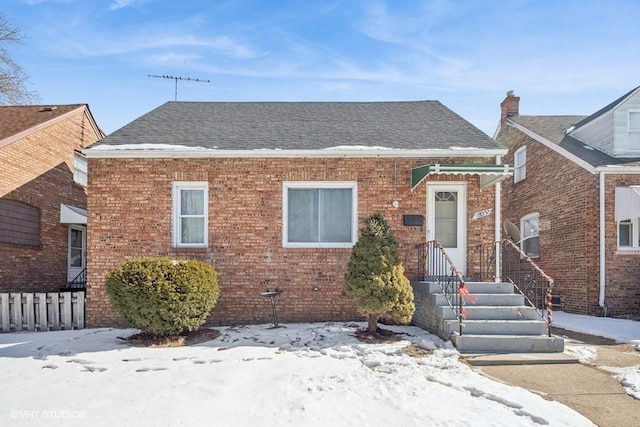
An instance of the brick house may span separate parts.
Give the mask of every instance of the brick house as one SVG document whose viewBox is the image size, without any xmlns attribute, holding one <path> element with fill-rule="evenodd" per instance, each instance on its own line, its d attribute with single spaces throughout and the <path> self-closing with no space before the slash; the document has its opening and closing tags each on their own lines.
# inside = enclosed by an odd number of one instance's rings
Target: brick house
<svg viewBox="0 0 640 427">
<path fill-rule="evenodd" d="M 348 260 L 364 219 L 375 212 L 385 215 L 399 241 L 401 254 L 408 278 L 419 274 L 416 244 L 433 239 L 443 240 L 458 267 L 471 276 L 480 268 L 474 249 L 481 242 L 493 242 L 500 229 L 496 225 L 496 185 L 511 173 L 509 167 L 500 164 L 500 156 L 506 153 L 495 141 L 437 101 L 365 103 L 361 102 L 219 103 L 168 102 L 84 150 L 89 164 L 87 321 L 92 326 L 120 324 L 103 288 L 106 273 L 129 258 L 144 256 L 192 257 L 210 262 L 219 273 L 221 296 L 209 322 L 213 324 L 263 323 L 271 320 L 270 302 L 259 294 L 277 287 L 284 292 L 277 298 L 278 318 L 287 322 L 357 319 L 353 303 L 341 297 Z"/>
<path fill-rule="evenodd" d="M 555 281 L 554 294 L 559 296 L 564 311 L 584 314 L 614 316 L 629 314 L 638 308 L 640 297 L 640 86 L 589 116 L 532 116 L 519 114 L 519 98 L 510 91 L 501 104 L 501 122 L 495 139 L 510 150 L 503 160 L 514 164 L 514 177 L 502 186 L 504 228 L 521 246 Z"/>
<path fill-rule="evenodd" d="M 80 150 L 105 136 L 96 124 L 87 104 L 43 106 L 0 106 L 0 260 L 0 292 L 39 292 L 56 291 L 78 276 L 85 269 L 86 237 L 86 160 Z"/>
</svg>

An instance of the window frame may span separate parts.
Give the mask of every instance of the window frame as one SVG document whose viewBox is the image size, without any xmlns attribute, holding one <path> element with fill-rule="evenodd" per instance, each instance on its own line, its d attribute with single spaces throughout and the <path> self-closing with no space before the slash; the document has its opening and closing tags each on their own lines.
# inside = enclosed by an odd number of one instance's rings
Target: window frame
<svg viewBox="0 0 640 427">
<path fill-rule="evenodd" d="M 514 152 L 513 162 L 514 160 L 514 176 L 513 174 L 514 184 L 524 180 L 526 177 L 526 161 L 527 153 L 526 146 L 522 146 Z M 523 159 L 519 163 L 519 155 L 523 155 Z"/>
<path fill-rule="evenodd" d="M 284 181 L 282 187 L 282 242 L 283 248 L 351 248 L 355 245 L 358 235 L 358 189 L 357 182 L 353 181 Z M 291 189 L 351 189 L 351 242 L 288 242 L 288 233 L 289 229 L 288 225 L 289 203 L 288 191 Z"/>
<path fill-rule="evenodd" d="M 178 248 L 206 248 L 209 244 L 208 240 L 209 230 L 209 218 L 208 211 L 209 199 L 208 195 L 209 185 L 208 181 L 174 181 L 172 184 L 172 235 L 173 247 Z M 182 224 L 181 219 L 184 217 L 202 217 L 204 220 L 204 234 L 202 243 L 182 243 Z M 182 215 L 181 210 L 181 200 L 180 196 L 182 190 L 204 190 L 203 203 L 203 215 Z"/>
<path fill-rule="evenodd" d="M 88 162 L 85 156 L 81 153 L 77 151 L 74 151 L 74 165 L 73 178 L 74 182 L 78 184 L 86 187 L 88 184 Z M 84 168 L 80 167 L 79 160 L 82 160 L 84 163 Z M 81 179 L 78 177 L 84 177 Z"/>
<path fill-rule="evenodd" d="M 521 232 L 520 241 L 520 249 L 527 257 L 532 258 L 540 258 L 540 216 L 539 212 L 534 212 L 523 216 L 520 220 L 520 228 Z M 535 255 L 531 255 L 526 252 L 524 246 L 525 242 L 536 237 L 538 240 L 538 253 Z M 525 223 L 533 219 L 537 219 L 538 225 L 534 235 L 529 236 L 525 236 Z"/>
<path fill-rule="evenodd" d="M 618 250 L 627 251 L 640 251 L 640 218 L 631 218 L 633 219 L 622 220 L 617 222 L 616 226 L 617 232 L 617 237 L 616 241 Z M 632 244 L 626 246 L 621 245 L 621 226 L 626 226 L 630 228 L 629 239 Z"/>
<path fill-rule="evenodd" d="M 631 109 L 627 111 L 627 126 L 628 138 L 627 147 L 628 151 L 632 152 L 636 152 L 640 151 L 640 113 L 640 109 Z M 638 115 L 638 127 L 632 127 L 632 122 L 631 118 L 632 114 Z M 631 145 L 631 139 L 632 134 L 635 138 L 633 139 L 638 139 L 639 141 L 633 148 Z"/>
</svg>

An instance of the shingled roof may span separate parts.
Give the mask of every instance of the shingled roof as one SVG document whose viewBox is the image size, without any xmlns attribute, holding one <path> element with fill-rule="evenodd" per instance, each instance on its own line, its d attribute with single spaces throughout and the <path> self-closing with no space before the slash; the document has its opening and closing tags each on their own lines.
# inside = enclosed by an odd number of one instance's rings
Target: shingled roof
<svg viewBox="0 0 640 427">
<path fill-rule="evenodd" d="M 319 150 L 337 147 L 382 147 L 392 149 L 449 149 L 453 147 L 487 149 L 498 149 L 502 148 L 492 139 L 470 123 L 437 101 L 377 102 L 172 102 L 166 103 L 111 134 L 91 147 L 150 144 L 226 150 Z"/>
<path fill-rule="evenodd" d="M 74 104 L 70 105 L 52 105 L 45 106 L 41 105 L 25 106 L 0 106 L 0 141 L 29 130 L 55 119 L 79 108 L 85 107 L 85 104 Z"/>
<path fill-rule="evenodd" d="M 519 125 L 555 144 L 594 167 L 614 165 L 618 165 L 635 166 L 640 165 L 640 158 L 617 158 L 588 145 L 565 133 L 570 127 L 575 126 L 579 123 L 585 123 L 587 119 L 591 120 L 596 114 L 589 116 L 542 116 L 516 115 L 508 117 L 510 121 Z M 509 146 L 512 141 L 507 141 L 501 140 L 500 142 Z M 604 109 L 596 113 L 600 114 Z"/>
</svg>

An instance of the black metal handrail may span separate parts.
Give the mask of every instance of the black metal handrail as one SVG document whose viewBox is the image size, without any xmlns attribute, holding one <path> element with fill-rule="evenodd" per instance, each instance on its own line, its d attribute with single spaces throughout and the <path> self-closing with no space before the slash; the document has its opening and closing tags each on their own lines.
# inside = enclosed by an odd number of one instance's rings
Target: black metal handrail
<svg viewBox="0 0 640 427">
<path fill-rule="evenodd" d="M 74 289 L 79 290 L 84 289 L 86 288 L 87 276 L 87 271 L 86 267 L 72 280 L 67 282 L 65 289 Z"/>
<path fill-rule="evenodd" d="M 469 296 L 466 287 L 463 274 L 459 270 L 454 264 L 439 241 L 429 241 L 417 245 L 418 259 L 419 264 L 418 269 L 419 280 L 428 281 L 438 283 L 443 294 L 454 314 L 458 322 L 459 330 L 459 334 L 462 335 L 462 328 L 466 315 L 464 308 L 466 300 Z"/>
<path fill-rule="evenodd" d="M 501 250 L 500 260 L 501 264 L 500 274 L 501 280 L 512 283 L 518 292 L 524 296 L 526 303 L 536 309 L 540 317 L 546 320 L 548 335 L 551 336 L 553 298 L 552 294 L 554 283 L 553 279 L 548 275 L 528 256 L 521 250 L 517 244 L 507 238 L 499 242 Z M 495 243 L 477 248 L 480 258 L 480 273 L 483 280 L 496 276 L 495 271 Z"/>
</svg>

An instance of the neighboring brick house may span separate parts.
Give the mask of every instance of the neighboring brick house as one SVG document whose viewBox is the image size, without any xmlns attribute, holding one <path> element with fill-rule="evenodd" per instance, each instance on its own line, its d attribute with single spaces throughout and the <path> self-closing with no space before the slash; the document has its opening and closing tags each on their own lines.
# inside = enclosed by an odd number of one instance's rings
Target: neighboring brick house
<svg viewBox="0 0 640 427">
<path fill-rule="evenodd" d="M 501 123 L 495 139 L 510 150 L 503 160 L 514 164 L 514 181 L 503 184 L 503 216 L 507 230 L 513 230 L 522 247 L 555 281 L 554 294 L 559 296 L 563 311 L 585 314 L 615 316 L 637 312 L 640 298 L 640 87 L 634 89 L 590 116 L 532 116 L 519 114 L 519 98 L 510 91 L 501 105 Z"/>
<path fill-rule="evenodd" d="M 210 103 L 168 102 L 84 150 L 89 163 L 87 320 L 93 326 L 120 324 L 103 288 L 106 273 L 131 257 L 149 256 L 192 257 L 210 262 L 218 271 L 222 294 L 209 322 L 213 324 L 263 323 L 271 320 L 270 304 L 260 293 L 276 287 L 284 291 L 277 299 L 278 317 L 285 322 L 357 319 L 353 303 L 341 297 L 348 260 L 364 219 L 377 211 L 387 218 L 400 243 L 400 253 L 409 278 L 418 275 L 417 244 L 435 238 L 452 242 L 446 247 L 460 269 L 472 276 L 480 267 L 474 248 L 481 243 L 493 243 L 499 230 L 494 220 L 496 183 L 511 174 L 509 167 L 497 164 L 506 149 L 437 101 L 410 102 L 266 103 Z"/>
<path fill-rule="evenodd" d="M 0 106 L 0 260 L 0 292 L 16 292 L 55 291 L 64 286 L 85 269 L 86 213 L 86 160 L 80 150 L 105 136 L 95 122 L 87 104 L 39 106 Z"/>
</svg>

